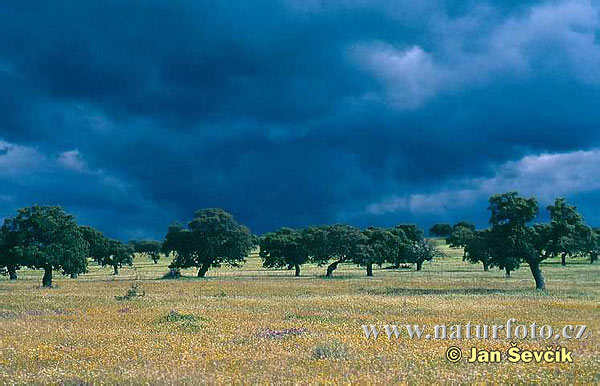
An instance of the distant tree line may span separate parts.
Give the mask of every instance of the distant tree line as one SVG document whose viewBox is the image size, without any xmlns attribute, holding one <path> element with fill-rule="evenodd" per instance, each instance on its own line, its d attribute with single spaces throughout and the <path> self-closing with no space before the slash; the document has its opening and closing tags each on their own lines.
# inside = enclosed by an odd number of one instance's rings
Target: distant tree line
<svg viewBox="0 0 600 386">
<path fill-rule="evenodd" d="M 216 208 L 199 210 L 187 225 L 175 224 L 170 226 L 163 242 L 151 240 L 132 240 L 127 244 L 106 237 L 99 231 L 91 227 L 78 225 L 73 216 L 64 212 L 59 206 L 35 206 L 20 209 L 14 217 L 6 218 L 0 230 L 0 274 L 8 275 L 11 280 L 17 279 L 17 272 L 22 267 L 44 270 L 42 286 L 52 286 L 53 271 L 76 278 L 80 274 L 86 273 L 89 259 L 102 266 L 111 266 L 116 276 L 123 265 L 132 265 L 134 253 L 145 255 L 156 264 L 162 255 L 171 258 L 169 276 L 178 278 L 181 269 L 197 267 L 197 277 L 204 277 L 209 269 L 225 265 L 237 267 L 242 265 L 253 248 L 258 247 L 264 267 L 294 269 L 296 277 L 300 275 L 302 266 L 309 263 L 325 267 L 325 277 L 331 277 L 340 264 L 353 264 L 365 268 L 367 276 L 373 276 L 373 267 L 388 264 L 390 268 L 398 268 L 406 264 L 414 264 L 418 272 L 422 269 L 423 263 L 444 254 L 424 237 L 423 231 L 413 224 L 401 224 L 391 228 L 370 227 L 362 229 L 343 224 L 314 226 L 303 229 L 282 228 L 259 237 L 251 234 L 250 230 L 236 221 L 231 214 Z M 515 191 L 492 196 L 489 200 L 490 228 L 477 230 L 472 223 L 462 221 L 453 225 L 442 223 L 432 226 L 429 231 L 430 236 L 444 237 L 451 247 L 464 249 L 463 260 L 473 263 L 482 263 L 485 271 L 495 267 L 504 270 L 507 277 L 524 263 L 528 263 L 538 289 L 545 289 L 545 282 L 539 264 L 546 259 L 559 256 L 564 266 L 568 257 L 589 255 L 591 264 L 597 260 L 600 248 L 600 230 L 587 226 L 580 213 L 563 198 L 558 198 L 548 208 L 550 223 L 531 224 L 539 212 L 537 199 L 520 197 Z"/>
<path fill-rule="evenodd" d="M 133 249 L 119 241 L 107 238 L 100 232 L 88 226 L 79 226 L 72 215 L 66 213 L 59 206 L 43 206 L 35 205 L 27 208 L 19 209 L 16 216 L 5 219 L 0 232 L 0 271 L 8 275 L 13 280 L 17 279 L 17 271 L 22 267 L 44 270 L 42 285 L 48 287 L 52 286 L 53 272 L 58 271 L 65 275 L 69 274 L 74 278 L 83 273 L 87 273 L 88 256 L 101 265 L 113 267 L 114 273 L 118 275 L 118 269 L 126 264 L 131 266 L 133 259 Z"/>
<path fill-rule="evenodd" d="M 363 230 L 347 225 L 337 224 L 325 226 L 314 227 L 298 230 L 283 228 L 275 232 L 264 234 L 260 241 L 260 254 L 265 268 L 284 268 L 295 269 L 295 275 L 299 277 L 302 264 L 313 263 L 319 266 L 327 266 L 325 277 L 332 277 L 333 273 L 340 263 L 351 263 L 366 268 L 366 276 L 373 276 L 373 265 L 381 266 L 386 263 L 398 268 L 401 263 L 415 263 L 417 270 L 421 270 L 422 264 L 441 252 L 423 238 L 423 232 L 412 224 L 402 224 L 390 229 L 374 227 L 370 227 Z"/>
<path fill-rule="evenodd" d="M 560 257 L 562 266 L 567 264 L 567 257 L 589 256 L 591 264 L 596 261 L 600 252 L 600 229 L 587 226 L 576 207 L 568 204 L 564 198 L 556 198 L 554 204 L 547 207 L 551 222 L 531 224 L 540 211 L 535 197 L 528 198 L 520 197 L 515 191 L 491 196 L 488 208 L 491 213 L 489 228 L 478 230 L 471 224 L 465 223 L 455 225 L 445 241 L 452 247 L 464 249 L 464 260 L 474 263 L 482 263 L 485 271 L 494 266 L 504 270 L 507 277 L 525 263 L 529 266 L 538 289 L 545 289 L 545 280 L 540 267 L 540 262 L 553 257 Z"/>
</svg>

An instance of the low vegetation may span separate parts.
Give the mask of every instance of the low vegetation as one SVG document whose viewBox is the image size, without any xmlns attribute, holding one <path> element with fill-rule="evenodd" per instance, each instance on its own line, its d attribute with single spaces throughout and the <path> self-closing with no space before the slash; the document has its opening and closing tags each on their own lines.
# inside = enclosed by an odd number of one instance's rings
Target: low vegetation
<svg viewBox="0 0 600 386">
<path fill-rule="evenodd" d="M 369 227 L 364 229 L 342 224 L 296 229 L 284 228 L 258 237 L 222 209 L 199 210 L 187 225 L 171 225 L 163 242 L 147 240 L 125 243 L 107 238 L 97 229 L 78 225 L 73 216 L 54 206 L 31 206 L 4 220 L 0 233 L 0 304 L 0 383 L 215 383 L 298 383 L 490 382 L 531 383 L 598 383 L 600 348 L 593 334 L 600 326 L 599 266 L 592 264 L 598 257 L 600 233 L 586 224 L 576 208 L 560 198 L 547 208 L 550 222 L 532 224 L 539 212 L 537 200 L 511 192 L 490 197 L 490 227 L 481 230 L 464 220 L 452 226 L 445 224 L 429 231 L 447 238 L 426 239 L 416 224 L 400 224 L 390 228 Z M 493 366 L 446 362 L 445 351 L 449 345 L 505 350 L 510 342 L 502 340 L 454 341 L 396 339 L 365 340 L 362 324 L 502 324 L 512 317 L 529 326 L 533 321 L 557 327 L 573 323 L 587 325 L 592 337 L 586 340 L 556 341 L 525 341 L 520 344 L 532 349 L 565 343 L 574 353 L 573 364 L 528 364 L 498 363 Z M 531 275 L 540 291 L 532 290 Z M 518 269 L 528 264 L 531 274 Z M 55 270 L 64 276 L 53 279 Z M 470 263 L 482 263 L 483 270 Z M 42 287 L 31 285 L 41 280 Z"/>
<path fill-rule="evenodd" d="M 524 270 L 514 271 L 509 280 L 498 270 L 482 271 L 481 266 L 462 261 L 462 250 L 449 248 L 440 240 L 432 240 L 447 255 L 425 263 L 421 272 L 374 267 L 374 277 L 366 277 L 364 268 L 351 264 L 340 265 L 333 280 L 323 279 L 323 268 L 311 263 L 303 265 L 302 276 L 296 279 L 288 269 L 264 269 L 257 249 L 251 253 L 243 267 L 215 267 L 206 278 L 198 279 L 196 268 L 181 269 L 181 280 L 158 280 L 170 262 L 163 258 L 156 264 L 143 254 L 137 254 L 131 267 L 125 265 L 116 277 L 112 268 L 90 263 L 88 273 L 76 279 L 58 276 L 52 289 L 36 287 L 44 272 L 23 268 L 17 281 L 0 277 L 0 383 L 92 383 L 125 384 L 136 383 L 288 383 L 292 380 L 299 383 L 450 383 L 491 382 L 542 384 L 552 383 L 583 384 L 598 383 L 600 348 L 596 335 L 600 327 L 600 265 L 590 265 L 587 257 L 573 257 L 564 268 L 559 255 L 541 263 L 549 288 L 544 292 L 532 291 L 530 273 Z M 574 364 L 487 364 L 450 363 L 445 360 L 445 349 L 452 344 L 468 350 L 473 346 L 504 350 L 510 344 L 506 341 L 458 341 L 365 339 L 360 325 L 376 323 L 438 324 L 445 323 L 503 324 L 512 317 L 526 325 L 533 321 L 558 327 L 567 324 L 587 324 L 592 334 L 589 340 L 549 342 L 574 350 Z M 128 301 L 119 301 L 114 297 L 125 295 L 136 281 L 147 295 Z M 524 341 L 524 347 L 544 349 L 548 341 Z"/>
</svg>

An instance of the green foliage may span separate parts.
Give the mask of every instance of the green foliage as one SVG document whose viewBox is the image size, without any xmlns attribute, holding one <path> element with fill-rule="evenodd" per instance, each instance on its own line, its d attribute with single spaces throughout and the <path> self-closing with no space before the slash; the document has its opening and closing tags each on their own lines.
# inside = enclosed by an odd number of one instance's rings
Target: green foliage
<svg viewBox="0 0 600 386">
<path fill-rule="evenodd" d="M 549 226 L 543 230 L 540 227 L 539 231 L 545 242 L 543 246 L 544 250 L 548 257 L 552 257 L 561 255 L 562 259 L 562 264 L 566 265 L 565 256 L 579 256 L 589 251 L 589 244 L 595 237 L 594 231 L 588 226 L 584 224 L 582 215 L 578 212 L 576 207 L 568 204 L 564 198 L 557 198 L 554 204 L 547 207 L 551 220 Z"/>
<path fill-rule="evenodd" d="M 151 240 L 132 240 L 128 243 L 134 248 L 134 252 L 146 255 L 156 264 L 157 264 L 160 258 L 161 243 L 159 241 Z"/>
<path fill-rule="evenodd" d="M 441 256 L 444 254 L 431 243 L 426 240 L 413 241 L 411 240 L 408 245 L 408 247 L 405 252 L 405 262 L 416 264 L 417 271 L 420 271 L 422 268 L 422 264 L 426 261 L 430 261 L 436 256 Z"/>
<path fill-rule="evenodd" d="M 473 236 L 475 231 L 467 227 L 461 226 L 456 226 L 453 230 L 449 237 L 446 239 L 446 243 L 452 248 L 465 248 L 467 244 Z"/>
<path fill-rule="evenodd" d="M 209 320 L 202 317 L 198 317 L 192 314 L 180 313 L 172 309 L 160 322 L 171 324 L 183 330 L 194 331 L 198 331 L 201 327 L 201 322 Z"/>
<path fill-rule="evenodd" d="M 95 229 L 88 226 L 82 226 L 79 228 L 89 247 L 89 256 L 100 265 L 113 267 L 114 273 L 115 275 L 119 274 L 118 269 L 125 265 L 131 266 L 133 262 L 133 258 L 134 250 L 132 246 L 123 243 L 117 240 L 106 238 L 102 233 Z"/>
<path fill-rule="evenodd" d="M 437 223 L 432 226 L 429 230 L 429 235 L 435 237 L 446 237 L 450 235 L 452 233 L 453 229 L 451 225 L 447 223 Z"/>
<path fill-rule="evenodd" d="M 460 227 L 470 229 L 471 231 L 475 231 L 476 229 L 475 225 L 473 223 L 466 221 L 459 221 L 452 226 L 453 230 L 455 230 Z"/>
<path fill-rule="evenodd" d="M 295 276 L 300 276 L 300 266 L 307 263 L 309 259 L 308 247 L 303 238 L 303 233 L 299 231 L 284 227 L 277 231 L 263 235 L 260 241 L 260 251 L 259 255 L 263 261 L 264 268 L 280 268 L 287 267 L 290 269 L 295 267 Z"/>
<path fill-rule="evenodd" d="M 101 264 L 105 256 L 108 252 L 108 240 L 102 233 L 95 229 L 91 227 L 87 226 L 80 226 L 79 229 L 85 241 L 88 243 L 89 249 L 88 255 L 95 261 L 100 264 Z"/>
<path fill-rule="evenodd" d="M 394 232 L 388 229 L 373 227 L 369 227 L 362 232 L 366 239 L 364 242 L 363 253 L 357 255 L 355 259 L 355 264 L 367 267 L 367 276 L 372 276 L 372 265 L 375 264 L 380 266 L 386 262 L 393 260 L 398 256 L 400 256 L 405 247 L 403 243 L 404 241 L 399 232 Z"/>
<path fill-rule="evenodd" d="M 343 224 L 334 224 L 321 229 L 320 231 L 313 230 L 315 238 L 310 242 L 314 252 L 316 252 L 312 257 L 313 261 L 319 265 L 323 265 L 331 260 L 335 260 L 327 266 L 326 277 L 331 277 L 334 271 L 340 263 L 363 261 L 365 254 L 365 246 L 367 238 L 361 232 L 358 228 Z"/>
<path fill-rule="evenodd" d="M 459 229 L 467 230 L 470 236 L 464 240 L 464 260 L 474 264 L 482 262 L 485 271 L 488 271 L 492 264 L 491 255 L 491 251 L 489 239 L 490 229 L 481 230 L 473 232 L 466 228 L 460 227 Z"/>
<path fill-rule="evenodd" d="M 529 262 L 537 261 L 537 254 L 533 244 L 535 240 L 535 234 L 527 224 L 535 218 L 539 211 L 537 201 L 534 197 L 528 198 L 519 197 L 517 192 L 509 192 L 509 193 L 493 195 L 489 200 L 490 204 L 488 208 L 491 212 L 490 222 L 492 226 L 488 238 L 491 254 L 491 264 L 504 270 L 508 273 L 519 268 L 522 261 Z"/>
<path fill-rule="evenodd" d="M 125 265 L 133 266 L 133 259 L 134 251 L 132 247 L 117 240 L 108 239 L 108 247 L 107 252 L 100 264 L 104 266 L 109 266 L 113 267 L 115 276 L 119 274 L 118 269 Z"/>
<path fill-rule="evenodd" d="M 539 212 L 537 201 L 534 197 L 527 198 L 519 197 L 517 192 L 510 192 L 502 194 L 496 194 L 490 197 L 488 209 L 491 211 L 490 225 L 495 226 L 505 225 L 508 228 L 513 228 L 524 227 L 536 217 Z"/>
<path fill-rule="evenodd" d="M 171 267 L 177 268 L 199 267 L 198 276 L 203 278 L 210 267 L 218 267 L 222 264 L 227 264 L 231 266 L 240 266 L 252 248 L 253 242 L 251 234 L 248 228 L 237 223 L 232 215 L 220 209 L 204 209 L 196 212 L 194 219 L 188 223 L 187 229 L 177 224 L 170 227 L 162 247 L 162 252 L 167 255 L 174 253 L 174 259 Z"/>
<path fill-rule="evenodd" d="M 66 213 L 58 206 L 36 206 L 20 209 L 15 217 L 6 219 L 1 233 L 11 241 L 10 255 L 20 264 L 34 269 L 43 268 L 45 272 L 42 284 L 46 286 L 52 286 L 52 270 L 58 270 L 64 274 L 77 274 L 87 272 L 87 264 L 88 244 L 85 240 L 73 216 Z"/>
<path fill-rule="evenodd" d="M 600 228 L 594 228 L 590 238 L 587 240 L 586 245 L 587 252 L 590 256 L 590 263 L 594 263 L 598 258 L 600 254 Z"/>
<path fill-rule="evenodd" d="M 422 240 L 424 236 L 424 232 L 420 229 L 419 229 L 417 225 L 413 224 L 398 224 L 394 229 L 400 236 L 411 241 L 416 242 Z"/>
<path fill-rule="evenodd" d="M 349 351 L 346 345 L 336 340 L 329 342 L 320 343 L 313 349 L 313 358 L 318 359 L 329 359 L 340 360 L 349 358 Z"/>
<path fill-rule="evenodd" d="M 302 239 L 308 253 L 310 260 L 318 265 L 322 265 L 329 260 L 328 250 L 327 231 L 328 227 L 324 226 L 316 227 L 312 226 L 307 228 L 302 231 Z"/>
<path fill-rule="evenodd" d="M 139 283 L 136 282 L 135 281 L 123 296 L 115 296 L 115 299 L 121 301 L 125 300 L 129 300 L 140 297 L 144 297 L 145 296 L 145 292 L 140 289 Z"/>
<path fill-rule="evenodd" d="M 17 252 L 19 244 L 19 234 L 15 232 L 10 232 L 10 219 L 7 219 L 0 231 L 0 274 L 9 276 L 11 280 L 17 280 L 17 272 L 20 268 L 22 263 Z"/>
</svg>

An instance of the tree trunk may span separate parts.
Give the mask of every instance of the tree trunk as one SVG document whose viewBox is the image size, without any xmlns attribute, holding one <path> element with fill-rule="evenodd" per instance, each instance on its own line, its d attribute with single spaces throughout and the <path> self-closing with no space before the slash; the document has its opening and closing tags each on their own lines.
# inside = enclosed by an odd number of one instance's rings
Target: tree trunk
<svg viewBox="0 0 600 386">
<path fill-rule="evenodd" d="M 488 263 L 484 261 L 483 264 L 484 271 L 487 272 L 489 271 L 489 267 Z"/>
<path fill-rule="evenodd" d="M 113 267 L 114 271 L 114 275 L 118 275 L 119 273 L 118 266 L 116 265 L 114 266 Z"/>
<path fill-rule="evenodd" d="M 373 275 L 373 265 L 371 264 L 367 264 L 366 268 L 367 270 L 367 275 L 368 277 L 372 277 Z"/>
<path fill-rule="evenodd" d="M 530 269 L 535 280 L 536 284 L 536 289 L 539 290 L 545 290 L 545 283 L 544 278 L 539 266 L 539 262 L 535 261 L 536 262 L 529 262 Z"/>
<path fill-rule="evenodd" d="M 12 280 L 17 280 L 17 275 L 16 268 L 14 266 L 10 266 L 8 267 L 9 279 Z"/>
<path fill-rule="evenodd" d="M 300 275 L 300 265 L 296 264 L 294 265 L 295 269 L 295 277 L 299 277 Z"/>
<path fill-rule="evenodd" d="M 44 275 L 42 279 L 42 283 L 43 287 L 51 287 L 52 285 L 52 266 L 50 265 L 48 265 L 44 267 Z"/>
<path fill-rule="evenodd" d="M 566 266 L 566 253 L 563 252 L 561 256 L 561 265 Z"/>
<path fill-rule="evenodd" d="M 210 264 L 208 263 L 204 263 L 200 268 L 198 272 L 197 277 L 204 278 L 206 274 L 210 267 Z"/>
<path fill-rule="evenodd" d="M 76 279 L 78 277 L 78 273 L 71 273 L 70 276 L 72 279 Z"/>
<path fill-rule="evenodd" d="M 342 261 L 343 260 L 337 260 L 329 265 L 327 268 L 326 276 L 327 278 L 331 278 L 333 274 L 333 272 Z"/>
<path fill-rule="evenodd" d="M 511 270 L 509 268 L 505 268 L 505 278 L 510 278 L 511 276 Z"/>
<path fill-rule="evenodd" d="M 421 271 L 423 263 L 424 262 L 420 260 L 416 262 L 416 269 L 417 271 Z"/>
</svg>

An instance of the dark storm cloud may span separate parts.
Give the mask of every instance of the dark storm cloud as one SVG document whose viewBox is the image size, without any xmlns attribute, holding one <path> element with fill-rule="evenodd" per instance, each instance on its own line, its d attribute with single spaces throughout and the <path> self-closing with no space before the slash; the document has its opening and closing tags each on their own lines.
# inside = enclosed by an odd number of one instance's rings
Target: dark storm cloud
<svg viewBox="0 0 600 386">
<path fill-rule="evenodd" d="M 591 1 L 519 2 L 412 2 L 314 1 L 215 2 L 105 1 L 4 2 L 0 7 L 0 168 L 0 215 L 10 215 L 16 207 L 38 202 L 62 204 L 85 221 L 116 237 L 161 237 L 170 221 L 188 219 L 196 208 L 216 206 L 229 210 L 258 233 L 286 226 L 345 221 L 360 225 L 415 221 L 424 226 L 435 220 L 452 221 L 466 217 L 485 224 L 485 198 L 490 186 L 500 189 L 517 188 L 546 197 L 549 190 L 566 195 L 588 209 L 598 195 L 597 186 L 573 183 L 574 190 L 561 187 L 555 171 L 572 164 L 582 170 L 577 151 L 593 153 L 599 144 L 600 60 L 598 3 Z M 522 172 L 521 167 L 551 162 L 541 154 L 555 154 L 557 166 L 538 174 Z M 506 177 L 510 174 L 541 181 L 534 186 Z M 590 220 L 598 219 L 598 213 L 585 213 Z"/>
</svg>

